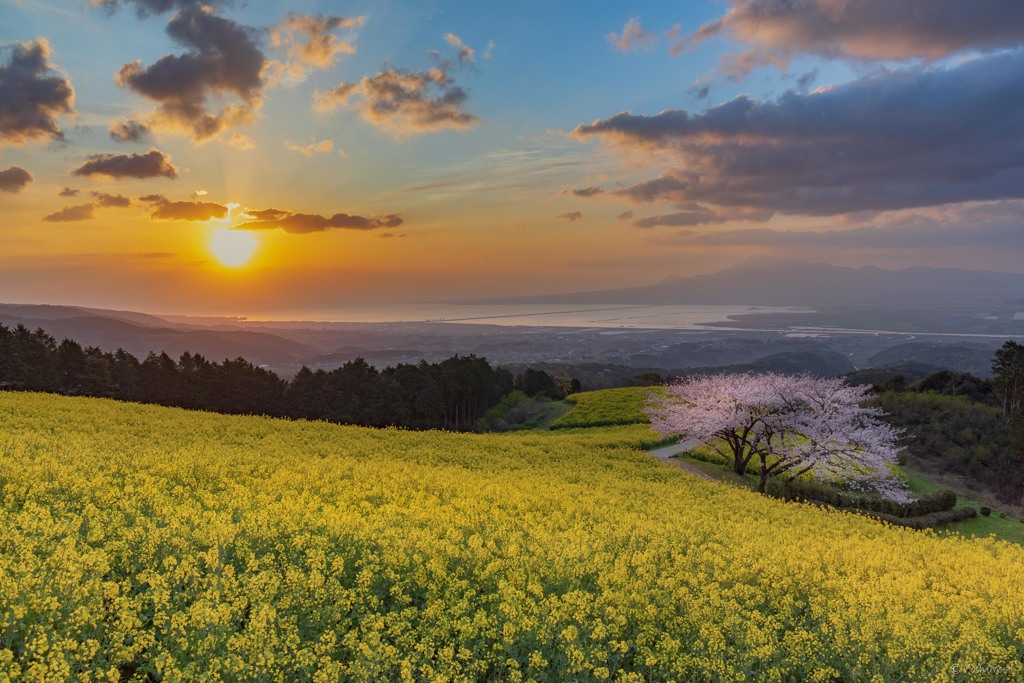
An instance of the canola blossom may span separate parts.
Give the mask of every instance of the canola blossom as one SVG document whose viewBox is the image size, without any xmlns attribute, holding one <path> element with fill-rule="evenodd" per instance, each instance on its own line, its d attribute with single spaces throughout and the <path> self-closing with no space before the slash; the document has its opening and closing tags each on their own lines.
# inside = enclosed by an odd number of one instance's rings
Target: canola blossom
<svg viewBox="0 0 1024 683">
<path fill-rule="evenodd" d="M 663 395 L 664 387 L 647 387 L 641 386 L 606 390 L 582 392 L 570 395 L 566 400 L 573 405 L 572 409 L 553 422 L 551 426 L 553 429 L 649 423 L 649 418 L 645 411 L 645 406 L 654 399 Z"/>
<path fill-rule="evenodd" d="M 397 431 L 211 414 L 101 400 L 0 392 L 0 681 L 476 681 L 741 681 L 967 681 L 977 671 L 997 671 L 1005 681 L 1024 677 L 1024 547 L 990 539 L 965 539 L 890 527 L 867 518 L 782 502 L 665 467 L 638 449 L 658 438 L 647 425 L 492 435 Z"/>
</svg>

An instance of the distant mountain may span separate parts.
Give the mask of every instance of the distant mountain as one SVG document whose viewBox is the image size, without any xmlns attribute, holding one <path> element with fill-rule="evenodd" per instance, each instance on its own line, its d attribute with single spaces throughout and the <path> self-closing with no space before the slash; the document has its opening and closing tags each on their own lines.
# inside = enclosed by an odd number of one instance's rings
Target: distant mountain
<svg viewBox="0 0 1024 683">
<path fill-rule="evenodd" d="M 224 331 L 172 323 L 155 316 L 139 313 L 66 306 L 0 304 L 0 323 L 10 328 L 21 324 L 31 329 L 42 328 L 59 342 L 66 338 L 74 340 L 83 346 L 95 346 L 105 351 L 113 351 L 120 347 L 142 360 L 151 352 L 164 352 L 176 359 L 185 351 L 196 353 L 216 362 L 241 356 L 256 364 L 278 365 L 294 363 L 319 354 L 318 349 L 288 338 L 263 332 L 239 330 Z"/>
<path fill-rule="evenodd" d="M 809 263 L 797 261 L 777 262 L 761 265 L 746 263 L 712 274 L 687 277 L 670 277 L 655 284 L 639 287 L 488 300 L 487 303 L 544 304 L 593 304 L 684 305 L 691 304 L 792 306 L 871 305 L 890 307 L 897 305 L 917 306 L 934 304 L 983 306 L 1004 305 L 1024 297 L 1024 274 L 945 268 L 914 267 L 900 270 L 889 270 L 871 266 L 850 268 L 823 263 Z"/>
</svg>

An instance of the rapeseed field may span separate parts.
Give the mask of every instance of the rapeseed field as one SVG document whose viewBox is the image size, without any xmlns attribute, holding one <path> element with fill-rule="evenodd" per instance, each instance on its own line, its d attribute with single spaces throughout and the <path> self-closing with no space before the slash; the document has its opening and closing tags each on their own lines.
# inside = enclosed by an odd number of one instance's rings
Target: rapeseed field
<svg viewBox="0 0 1024 683">
<path fill-rule="evenodd" d="M 377 430 L 195 412 L 101 400 L 0 392 L 0 681 L 707 681 L 919 681 L 1020 680 L 1024 673 L 1024 547 L 994 540 L 950 538 L 883 525 L 868 518 L 780 502 L 663 466 L 639 450 L 659 439 L 645 425 L 492 435 Z"/>
</svg>

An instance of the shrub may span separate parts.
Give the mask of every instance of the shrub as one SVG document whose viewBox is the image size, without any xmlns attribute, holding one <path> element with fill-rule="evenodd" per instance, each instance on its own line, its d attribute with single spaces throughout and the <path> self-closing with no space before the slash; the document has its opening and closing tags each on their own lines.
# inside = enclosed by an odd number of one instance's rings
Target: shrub
<svg viewBox="0 0 1024 683">
<path fill-rule="evenodd" d="M 987 517 L 991 515 L 991 508 L 987 507 L 988 506 L 984 506 L 980 508 L 980 514 Z"/>
<path fill-rule="evenodd" d="M 765 492 L 770 496 L 789 501 L 816 502 L 836 507 L 872 512 L 899 518 L 916 517 L 951 510 L 956 504 L 957 496 L 951 489 L 941 489 L 922 496 L 915 500 L 908 502 L 895 501 L 873 494 L 866 494 L 843 491 L 826 484 L 810 481 L 784 481 L 776 478 L 768 481 Z"/>
</svg>

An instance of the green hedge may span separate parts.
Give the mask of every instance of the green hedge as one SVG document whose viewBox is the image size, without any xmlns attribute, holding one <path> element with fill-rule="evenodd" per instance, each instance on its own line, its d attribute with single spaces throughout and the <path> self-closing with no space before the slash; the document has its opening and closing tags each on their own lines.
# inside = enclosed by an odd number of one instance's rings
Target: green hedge
<svg viewBox="0 0 1024 683">
<path fill-rule="evenodd" d="M 904 518 L 878 513 L 866 513 L 872 516 L 895 525 L 917 529 L 922 529 L 965 520 L 971 518 L 977 517 L 977 511 L 973 506 L 946 510 L 908 518 Z"/>
<path fill-rule="evenodd" d="M 774 477 L 766 483 L 766 493 L 771 496 L 789 501 L 816 502 L 836 507 L 854 509 L 897 518 L 917 517 L 952 510 L 957 503 L 956 493 L 948 489 L 942 489 L 926 494 L 915 500 L 905 503 L 895 501 L 876 495 L 843 491 L 824 484 L 804 481 L 785 481 Z"/>
</svg>

